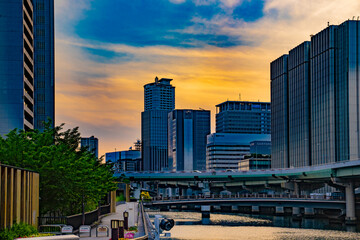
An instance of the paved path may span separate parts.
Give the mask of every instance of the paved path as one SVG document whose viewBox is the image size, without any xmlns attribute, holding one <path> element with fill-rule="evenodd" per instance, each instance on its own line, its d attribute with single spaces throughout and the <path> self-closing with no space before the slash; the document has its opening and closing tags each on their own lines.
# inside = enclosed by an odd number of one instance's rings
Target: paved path
<svg viewBox="0 0 360 240">
<path fill-rule="evenodd" d="M 116 208 L 116 213 L 109 214 L 109 215 L 103 218 L 102 219 L 100 225 L 105 225 L 109 227 L 110 229 L 110 235 L 109 237 L 96 237 L 96 227 L 92 228 L 92 232 L 91 235 L 93 237 L 88 237 L 84 234 L 81 235 L 81 239 L 84 240 L 94 239 L 101 240 L 109 240 L 111 237 L 111 220 L 115 219 L 118 220 L 123 220 L 123 213 L 125 210 L 130 213 L 129 214 L 129 227 L 132 226 L 138 226 L 138 231 L 135 236 L 135 237 L 139 237 L 144 235 L 143 224 L 141 213 L 142 212 L 139 213 L 138 203 L 134 202 L 136 203 L 130 202 L 132 203 L 127 203 L 119 205 Z M 100 235 L 104 236 L 105 234 Z"/>
</svg>

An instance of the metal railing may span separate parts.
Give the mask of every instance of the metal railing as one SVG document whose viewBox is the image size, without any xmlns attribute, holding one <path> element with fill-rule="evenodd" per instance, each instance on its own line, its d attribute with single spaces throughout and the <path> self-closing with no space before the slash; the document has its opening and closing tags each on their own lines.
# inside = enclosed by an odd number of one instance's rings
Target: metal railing
<svg viewBox="0 0 360 240">
<path fill-rule="evenodd" d="M 217 195 L 213 194 L 209 195 L 200 195 L 182 196 L 162 197 L 164 196 L 154 197 L 153 200 L 156 201 L 161 201 L 184 200 L 194 200 L 209 199 L 207 200 L 214 199 L 236 199 L 251 198 L 284 199 L 291 199 L 314 200 L 320 200 L 341 201 L 345 200 L 345 197 L 341 196 L 335 196 L 317 195 L 311 196 L 313 195 L 303 195 L 281 194 L 261 194 L 255 193 L 253 194 L 221 194 Z"/>
<path fill-rule="evenodd" d="M 67 225 L 71 225 L 76 231 L 82 224 L 82 214 L 78 214 L 70 216 L 44 217 L 38 217 L 39 226 L 39 230 L 41 230 L 44 225 L 48 226 Z M 110 205 L 104 205 L 93 211 L 85 213 L 85 225 L 90 225 L 99 220 L 99 217 L 106 214 L 110 213 Z"/>
<path fill-rule="evenodd" d="M 142 203 L 140 203 L 140 205 L 144 226 L 145 236 L 148 237 L 143 239 L 151 239 L 149 240 L 155 239 L 155 232 L 156 230 L 153 225 L 147 213 L 145 212 L 144 207 Z"/>
</svg>

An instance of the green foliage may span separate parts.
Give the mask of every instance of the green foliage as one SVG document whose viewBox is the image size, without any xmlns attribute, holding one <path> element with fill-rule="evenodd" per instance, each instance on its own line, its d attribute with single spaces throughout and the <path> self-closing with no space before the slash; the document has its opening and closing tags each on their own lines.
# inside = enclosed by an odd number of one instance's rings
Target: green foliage
<svg viewBox="0 0 360 240">
<path fill-rule="evenodd" d="M 46 127 L 43 133 L 37 130 L 26 131 L 14 129 L 4 138 L 0 137 L 0 158 L 2 163 L 32 170 L 40 173 L 40 210 L 42 214 L 47 213 L 52 213 L 60 215 L 70 215 L 80 213 L 82 208 L 82 201 L 85 201 L 86 210 L 92 210 L 97 207 L 99 200 L 106 196 L 108 192 L 116 189 L 116 184 L 114 180 L 110 165 L 100 163 L 103 159 L 98 159 L 91 153 L 85 150 L 78 150 L 78 144 L 80 140 L 80 134 L 76 128 L 63 131 L 63 124 L 54 128 L 50 128 L 50 123 L 46 123 Z"/>
<path fill-rule="evenodd" d="M 117 196 L 116 197 L 116 202 L 118 202 L 125 201 L 126 200 L 124 195 L 125 194 L 121 193 Z"/>
<path fill-rule="evenodd" d="M 129 231 L 133 231 L 137 232 L 138 231 L 138 227 L 136 226 L 131 226 L 130 228 L 129 226 Z"/>
<path fill-rule="evenodd" d="M 16 238 L 16 237 L 15 233 L 10 230 L 6 229 L 2 230 L 0 232 L 0 239 L 3 240 L 12 240 Z"/>
<path fill-rule="evenodd" d="M 0 239 L 3 240 L 12 240 L 16 238 L 23 237 L 27 237 L 38 234 L 38 232 L 36 228 L 31 225 L 23 223 L 18 223 L 20 224 L 15 223 L 11 228 L 12 229 L 5 229 L 0 232 Z"/>
</svg>

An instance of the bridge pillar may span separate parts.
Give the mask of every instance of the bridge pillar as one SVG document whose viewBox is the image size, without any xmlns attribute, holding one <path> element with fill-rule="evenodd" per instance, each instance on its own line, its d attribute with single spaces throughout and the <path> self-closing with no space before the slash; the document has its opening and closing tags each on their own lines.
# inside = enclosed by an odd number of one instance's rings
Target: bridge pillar
<svg viewBox="0 0 360 240">
<path fill-rule="evenodd" d="M 356 223 L 355 207 L 355 203 L 354 188 L 353 182 L 349 182 L 345 187 L 346 201 L 346 223 L 348 224 L 352 224 Z"/>
<path fill-rule="evenodd" d="M 125 196 L 126 202 L 130 202 L 130 184 L 126 184 L 125 191 Z"/>
<path fill-rule="evenodd" d="M 202 224 L 209 224 L 210 222 L 210 209 L 211 209 L 210 205 L 203 205 L 201 206 L 202 218 Z"/>
<path fill-rule="evenodd" d="M 278 215 L 283 215 L 284 213 L 284 207 L 282 206 L 276 206 L 275 209 L 275 214 Z"/>
<path fill-rule="evenodd" d="M 314 208 L 309 208 L 305 207 L 304 210 L 304 215 L 307 217 L 313 217 L 315 214 Z"/>
<path fill-rule="evenodd" d="M 187 189 L 183 188 L 181 188 L 181 196 L 187 196 Z"/>
<path fill-rule="evenodd" d="M 259 210 L 259 206 L 252 206 L 252 213 L 259 213 L 260 209 Z"/>
<path fill-rule="evenodd" d="M 295 194 L 298 198 L 300 195 L 300 187 L 298 183 L 296 182 L 294 182 L 294 196 Z"/>
<path fill-rule="evenodd" d="M 293 207 L 292 210 L 292 215 L 296 217 L 300 216 L 300 214 L 301 216 L 300 207 Z"/>
</svg>

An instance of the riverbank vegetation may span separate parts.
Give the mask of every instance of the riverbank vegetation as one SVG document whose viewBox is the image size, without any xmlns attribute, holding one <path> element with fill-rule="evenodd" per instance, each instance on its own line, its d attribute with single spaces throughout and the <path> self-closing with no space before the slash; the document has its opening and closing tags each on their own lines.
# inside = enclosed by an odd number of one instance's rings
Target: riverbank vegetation
<svg viewBox="0 0 360 240">
<path fill-rule="evenodd" d="M 98 159 L 95 155 L 84 149 L 80 150 L 78 147 L 80 140 L 80 134 L 77 127 L 72 129 L 64 130 L 63 124 L 54 128 L 50 128 L 51 123 L 46 123 L 46 127 L 44 131 L 34 130 L 26 131 L 14 129 L 8 134 L 4 138 L 0 136 L 0 163 L 36 171 L 40 174 L 40 213 L 61 216 L 66 216 L 82 212 L 82 203 L 85 202 L 85 211 L 89 211 L 95 209 L 98 205 L 100 200 L 104 198 L 111 191 L 116 190 L 116 185 L 110 165 L 102 164 L 102 158 Z"/>
</svg>

